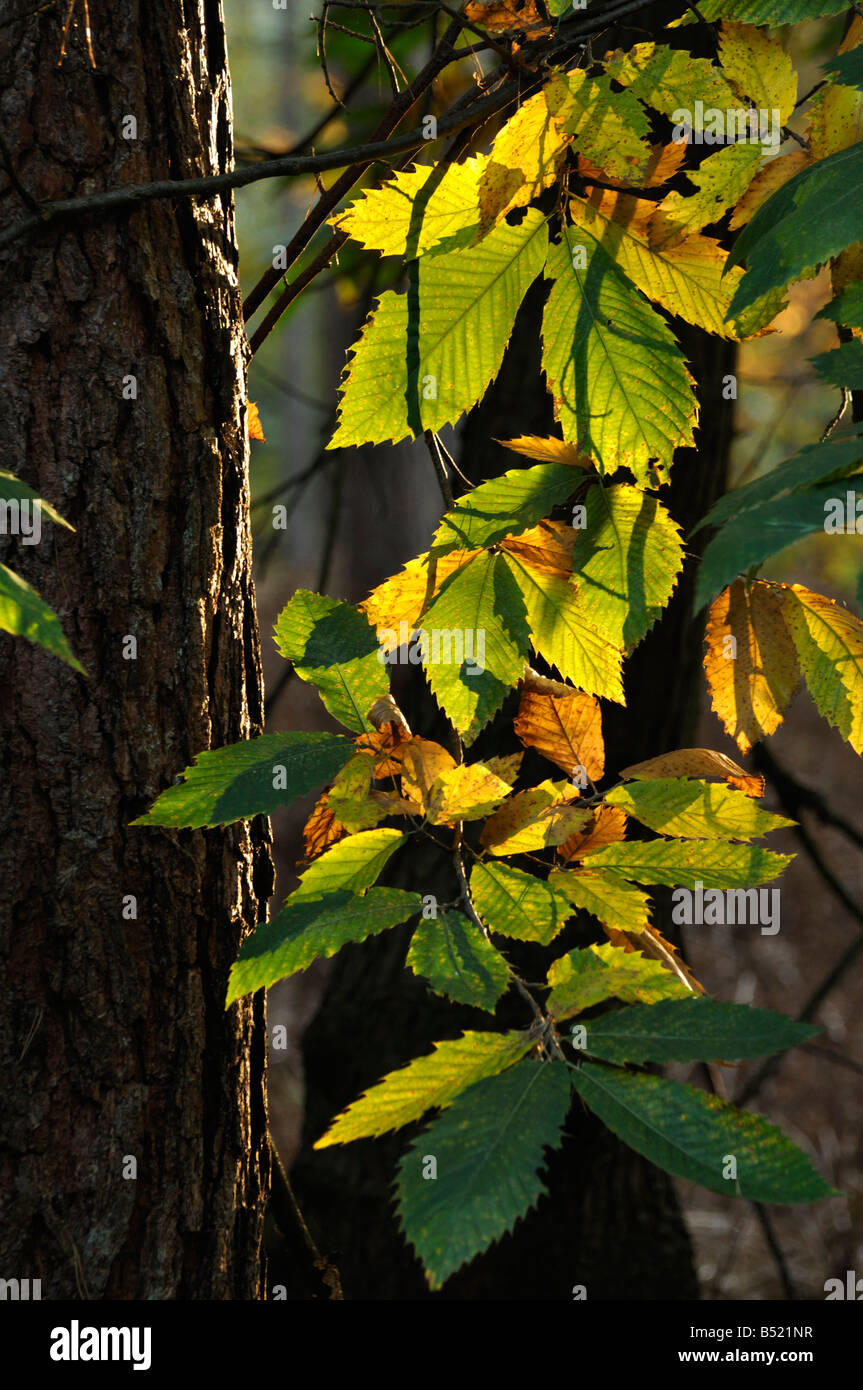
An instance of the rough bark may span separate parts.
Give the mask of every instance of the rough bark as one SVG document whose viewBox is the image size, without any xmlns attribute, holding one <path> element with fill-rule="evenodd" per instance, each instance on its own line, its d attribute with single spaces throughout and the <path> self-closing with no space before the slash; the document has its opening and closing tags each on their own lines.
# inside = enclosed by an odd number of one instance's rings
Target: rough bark
<svg viewBox="0 0 863 1390">
<path fill-rule="evenodd" d="M 0 1103 L 4 1116 L 0 1275 L 42 1279 L 42 1298 L 246 1299 L 260 1296 L 263 1207 L 269 1172 L 264 1091 L 265 1047 L 262 997 L 223 1009 L 228 971 L 242 937 L 261 916 L 271 887 L 269 832 L 263 822 L 199 834 L 129 826 L 200 751 L 258 733 L 262 723 L 260 659 L 252 582 L 244 408 L 246 343 L 242 328 L 232 198 L 148 204 L 132 214 L 56 225 L 0 260 L 4 301 L 0 405 L 1 466 L 22 475 L 74 525 L 74 536 L 43 521 L 42 543 L 31 548 L 0 536 L 0 554 L 56 608 L 87 679 L 24 640 L 0 635 L 0 966 L 4 1007 L 0 1031 Z M 161 178 L 224 172 L 232 163 L 230 92 L 219 1 L 136 0 L 113 9 L 90 6 L 97 68 L 91 68 L 80 21 L 71 29 L 63 66 L 57 66 L 67 6 L 57 6 L 0 29 L 1 126 L 19 184 L 37 201 Z M 26 212 L 17 185 L 0 171 L 0 225 Z M 124 658 L 125 637 L 137 639 L 137 659 Z M 133 375 L 138 396 L 123 397 Z"/>
<path fill-rule="evenodd" d="M 417 1261 L 399 1233 L 390 1195 L 398 1159 L 417 1129 L 316 1153 L 310 1146 L 335 1114 L 388 1071 L 431 1049 L 431 1041 L 488 1026 L 488 1016 L 435 999 L 403 966 L 411 931 L 409 926 L 344 950 L 337 958 L 322 1008 L 305 1037 L 307 1100 L 306 1143 L 291 1175 L 295 1192 L 319 1246 L 338 1262 L 346 1299 L 383 1300 L 520 1300 L 571 1299 L 573 1285 L 586 1285 L 589 1300 L 695 1299 L 699 1296 L 690 1244 L 672 1180 L 621 1143 L 578 1104 L 570 1112 L 567 1140 L 547 1165 L 549 1196 L 509 1235 L 448 1281 L 440 1293 L 430 1294 Z M 692 741 L 702 636 L 691 615 L 692 561 L 659 625 L 627 664 L 627 710 L 603 704 L 609 770 Z M 491 439 L 552 431 L 552 419 L 539 364 L 539 320 L 543 291 L 535 287 L 522 310 L 500 376 L 480 408 L 469 417 L 461 444 L 460 467 L 475 482 L 503 471 L 514 463 Z M 678 454 L 667 503 L 686 533 L 723 489 L 733 407 L 722 400 L 722 375 L 733 370 L 734 347 L 676 324 L 700 388 L 702 411 L 699 449 Z M 395 860 L 386 882 L 448 899 L 457 891 L 450 863 L 433 847 L 422 843 Z M 395 692 L 415 732 L 447 741 L 446 731 L 413 668 L 393 668 L 408 688 Z M 520 749 L 511 727 L 515 696 L 470 751 L 478 757 Z M 302 1298 L 327 1296 L 311 1269 L 303 1278 L 296 1263 L 289 1297 Z M 507 996 L 495 1017 L 500 1026 L 525 1026 L 524 1006 Z M 509 952 L 530 979 L 540 978 L 537 948 Z M 555 954 L 591 939 L 574 925 L 555 944 Z M 547 774 L 547 764 L 536 764 L 537 779 Z"/>
</svg>

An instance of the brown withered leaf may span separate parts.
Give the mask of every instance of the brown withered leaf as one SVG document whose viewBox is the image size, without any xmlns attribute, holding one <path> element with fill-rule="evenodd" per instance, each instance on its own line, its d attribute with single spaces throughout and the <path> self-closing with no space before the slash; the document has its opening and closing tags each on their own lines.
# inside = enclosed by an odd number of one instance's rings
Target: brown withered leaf
<svg viewBox="0 0 863 1390">
<path fill-rule="evenodd" d="M 315 805 L 303 829 L 304 858 L 296 864 L 298 869 L 306 867 L 329 847 L 343 837 L 346 833 L 346 829 L 336 818 L 328 803 L 328 792 L 324 792 Z"/>
<path fill-rule="evenodd" d="M 585 828 L 557 847 L 557 853 L 568 863 L 574 860 L 581 860 L 592 852 L 606 845 L 622 841 L 625 837 L 627 817 L 622 808 L 600 805 L 594 813 L 591 821 Z"/>
<path fill-rule="evenodd" d="M 470 0 L 464 7 L 464 15 L 472 23 L 481 27 L 489 34 L 506 37 L 519 35 L 531 40 L 550 35 L 553 29 L 538 8 L 535 0 Z"/>
<path fill-rule="evenodd" d="M 597 781 L 604 772 L 604 749 L 600 705 L 594 697 L 572 690 L 563 695 L 545 694 L 523 687 L 518 714 L 514 722 L 514 731 L 522 743 L 535 749 L 570 776 L 574 776 L 576 768 L 583 767 L 590 781 Z"/>
<path fill-rule="evenodd" d="M 387 694 L 378 698 L 367 712 L 367 717 L 377 731 L 387 727 L 399 730 L 400 734 L 407 738 L 411 738 L 411 731 L 406 719 L 391 695 Z"/>
<path fill-rule="evenodd" d="M 742 578 L 721 592 L 711 606 L 706 627 L 704 667 L 715 712 L 743 754 L 757 741 L 771 735 L 782 722 L 801 674 L 793 639 L 784 618 L 781 594 L 774 586 L 759 580 L 748 586 Z"/>
<path fill-rule="evenodd" d="M 749 796 L 757 798 L 763 796 L 765 783 L 762 777 L 750 774 L 723 753 L 702 748 L 676 750 L 622 769 L 620 775 L 625 778 L 654 779 L 681 777 L 705 778 L 720 777 Z"/>
<path fill-rule="evenodd" d="M 397 776 L 401 770 L 401 758 L 408 743 L 397 723 L 384 723 L 381 728 L 359 735 L 355 740 L 356 751 L 374 754 L 374 775 L 377 780 Z"/>
</svg>

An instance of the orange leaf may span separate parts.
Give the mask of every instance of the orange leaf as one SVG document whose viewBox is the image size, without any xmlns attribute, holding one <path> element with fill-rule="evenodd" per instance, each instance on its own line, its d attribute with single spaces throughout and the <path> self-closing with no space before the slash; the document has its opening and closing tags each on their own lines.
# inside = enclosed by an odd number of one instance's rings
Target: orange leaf
<svg viewBox="0 0 863 1390">
<path fill-rule="evenodd" d="M 536 568 L 551 570 L 567 579 L 571 577 L 574 545 L 577 533 L 574 528 L 558 521 L 544 520 L 535 527 L 515 537 L 509 537 L 500 542 L 500 548 L 520 557 L 528 564 Z"/>
<path fill-rule="evenodd" d="M 574 776 L 578 769 L 583 768 L 591 782 L 600 778 L 604 770 L 604 750 L 600 706 L 594 697 L 572 690 L 562 695 L 546 694 L 523 688 L 518 715 L 514 722 L 514 730 L 521 742 L 536 749 L 570 776 Z"/>
<path fill-rule="evenodd" d="M 503 446 L 524 456 L 543 462 L 554 462 L 581 468 L 593 472 L 594 468 L 593 460 L 579 452 L 576 446 L 555 437 L 520 436 L 509 440 L 494 440 Z"/>
<path fill-rule="evenodd" d="M 315 805 L 303 829 L 303 837 L 305 853 L 303 860 L 297 864 L 297 869 L 306 867 L 329 847 L 343 837 L 346 832 L 345 827 L 338 822 L 328 803 L 328 792 L 324 792 Z"/>
<path fill-rule="evenodd" d="M 257 405 L 251 401 L 247 401 L 247 423 L 249 439 L 263 442 L 267 442 L 264 435 Z"/>
<path fill-rule="evenodd" d="M 665 146 L 655 146 L 645 172 L 639 181 L 639 186 L 643 188 L 657 187 L 668 181 L 678 170 L 686 154 L 687 145 L 685 140 L 680 142 L 671 142 Z M 606 184 L 612 184 L 616 187 L 623 188 L 629 186 L 603 172 L 590 163 L 583 155 L 578 155 L 578 172 L 587 183 L 597 181 Z"/>
<path fill-rule="evenodd" d="M 704 988 L 680 958 L 676 947 L 664 938 L 656 928 L 648 925 L 639 932 L 624 932 L 604 925 L 604 930 L 612 944 L 628 951 L 639 951 L 646 957 L 659 961 L 695 993 L 703 996 L 706 992 Z"/>
<path fill-rule="evenodd" d="M 793 639 L 783 616 L 781 595 L 773 586 L 757 580 L 747 589 L 746 581 L 739 579 L 718 596 L 710 608 L 705 636 L 706 650 L 704 665 L 714 710 L 743 753 L 747 753 L 755 742 L 772 734 L 781 723 L 799 678 L 799 669 Z"/>
<path fill-rule="evenodd" d="M 557 852 L 567 862 L 582 859 L 593 851 L 624 839 L 627 820 L 626 814 L 622 808 L 600 805 L 595 812 L 591 821 L 582 832 L 578 832 L 558 847 Z"/>
</svg>

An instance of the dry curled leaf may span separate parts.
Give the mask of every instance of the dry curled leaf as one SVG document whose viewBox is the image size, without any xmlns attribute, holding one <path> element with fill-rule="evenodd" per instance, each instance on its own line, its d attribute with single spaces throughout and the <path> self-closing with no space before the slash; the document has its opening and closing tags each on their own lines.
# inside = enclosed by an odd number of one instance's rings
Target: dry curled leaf
<svg viewBox="0 0 863 1390">
<path fill-rule="evenodd" d="M 303 829 L 304 858 L 296 864 L 298 869 L 305 868 L 328 848 L 346 834 L 346 829 L 336 818 L 328 803 L 328 792 L 324 792 L 315 805 Z"/>
<path fill-rule="evenodd" d="M 620 775 L 625 778 L 652 779 L 683 777 L 703 778 L 720 777 L 749 796 L 759 798 L 763 795 L 765 783 L 762 777 L 749 774 L 725 754 L 710 749 L 694 748 L 676 750 L 630 766 L 622 770 Z"/>
</svg>

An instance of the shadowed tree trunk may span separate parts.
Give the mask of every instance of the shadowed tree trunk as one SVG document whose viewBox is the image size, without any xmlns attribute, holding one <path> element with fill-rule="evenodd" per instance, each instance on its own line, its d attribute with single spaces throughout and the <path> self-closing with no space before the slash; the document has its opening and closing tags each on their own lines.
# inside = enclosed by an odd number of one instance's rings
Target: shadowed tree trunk
<svg viewBox="0 0 863 1390">
<path fill-rule="evenodd" d="M 44 522 L 41 544 L 30 547 L 0 536 L 0 555 L 56 608 L 87 679 L 21 638 L 0 636 L 0 953 L 4 1007 L 0 1029 L 0 1103 L 4 1118 L 0 1275 L 42 1279 L 42 1298 L 247 1299 L 260 1296 L 263 1207 L 269 1172 L 264 1094 L 265 1045 L 262 996 L 223 1009 L 227 976 L 242 936 L 263 916 L 272 881 L 265 822 L 198 834 L 128 826 L 200 751 L 258 733 L 262 719 L 259 645 L 253 598 L 244 417 L 245 345 L 238 288 L 232 198 L 203 202 L 152 202 L 129 214 L 53 225 L 2 254 L 3 340 L 0 364 L 0 467 L 17 472 L 73 524 L 75 535 Z M 22 192 L 37 200 L 79 195 L 122 184 L 223 172 L 232 165 L 230 92 L 220 5 L 135 0 L 113 9 L 90 6 L 96 68 L 89 61 L 82 22 L 73 26 L 59 67 L 65 4 L 0 28 L 4 174 L 0 168 L 0 226 L 27 214 Z"/>
<path fill-rule="evenodd" d="M 298 1200 L 320 1247 L 338 1262 L 346 1298 L 369 1300 L 571 1299 L 574 1285 L 585 1285 L 588 1299 L 690 1299 L 699 1297 L 691 1249 L 671 1178 L 623 1145 L 577 1102 L 570 1111 L 565 1143 L 548 1161 L 548 1195 L 514 1230 L 446 1283 L 442 1291 L 430 1295 L 419 1264 L 399 1233 L 391 1196 L 397 1161 L 420 1125 L 378 1139 L 312 1152 L 311 1146 L 335 1114 L 381 1076 L 467 1028 L 488 1028 L 488 1015 L 435 998 L 403 965 L 412 929 L 409 924 L 339 953 L 323 1004 L 305 1039 L 307 1112 L 305 1145 L 291 1177 Z M 627 710 L 602 702 L 609 774 L 629 763 L 691 742 L 700 672 L 702 625 L 692 622 L 693 565 L 690 561 L 664 617 L 626 665 Z M 553 431 L 551 408 L 540 371 L 539 324 L 544 292 L 537 285 L 522 308 L 500 376 L 480 407 L 467 419 L 459 465 L 473 483 L 504 472 L 517 462 L 492 440 Z M 733 405 L 722 400 L 722 377 L 733 370 L 735 347 L 675 324 L 699 387 L 702 411 L 698 450 L 679 451 L 665 500 L 685 534 L 724 487 Z M 451 864 L 435 847 L 425 843 L 407 847 L 382 881 L 450 901 L 458 890 Z M 447 731 L 414 668 L 394 667 L 394 691 L 415 732 L 447 742 Z M 521 748 L 511 729 L 518 698 L 513 695 L 470 751 L 472 759 Z M 512 991 L 499 1006 L 495 1022 L 504 1027 L 524 1027 L 531 1021 Z M 327 1297 L 313 1269 L 301 1278 L 296 1265 L 289 1298 Z M 540 979 L 537 948 L 506 946 L 528 979 Z M 554 956 L 592 939 L 577 923 L 555 942 Z M 660 905 L 655 920 L 666 935 L 672 935 Z"/>
</svg>

